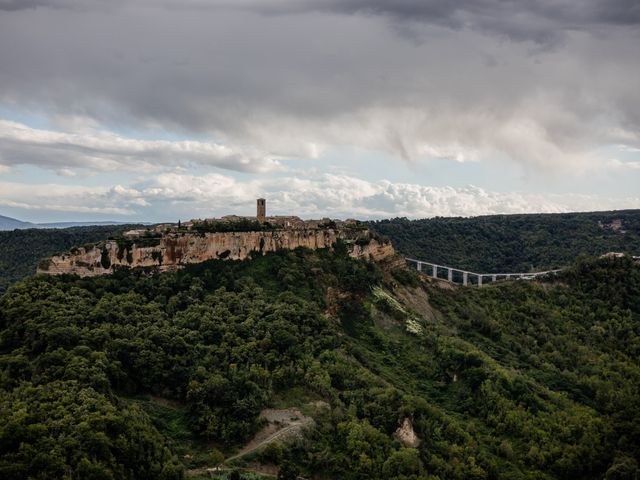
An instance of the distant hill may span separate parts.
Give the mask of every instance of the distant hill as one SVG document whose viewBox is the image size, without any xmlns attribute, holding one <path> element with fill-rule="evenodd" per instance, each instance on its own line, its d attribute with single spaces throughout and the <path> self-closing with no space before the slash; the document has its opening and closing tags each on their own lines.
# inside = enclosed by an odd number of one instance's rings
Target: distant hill
<svg viewBox="0 0 640 480">
<path fill-rule="evenodd" d="M 37 225 L 29 222 L 24 222 L 13 218 L 0 215 L 0 230 L 9 230 L 29 228 L 37 228 Z"/>
<path fill-rule="evenodd" d="M 97 222 L 62 222 L 46 223 L 42 223 L 36 224 L 36 228 L 66 228 L 82 226 L 104 226 L 123 225 L 125 222 L 107 221 L 101 221 Z"/>
<path fill-rule="evenodd" d="M 619 211 L 554 214 L 527 214 L 483 216 L 468 218 L 448 218 L 440 217 L 418 220 L 410 220 L 403 218 L 369 222 L 372 229 L 390 238 L 397 251 L 414 258 L 482 273 L 521 272 L 562 267 L 571 263 L 581 254 L 598 255 L 613 251 L 640 255 L 640 210 L 623 210 Z"/>
<path fill-rule="evenodd" d="M 110 221 L 88 222 L 63 222 L 41 223 L 26 222 L 13 218 L 0 215 L 0 231 L 18 229 L 41 228 L 65 228 L 81 226 L 104 225 L 122 225 L 122 222 Z"/>
<path fill-rule="evenodd" d="M 8 231 L 0 231 L 0 294 L 10 284 L 24 277 L 34 274 L 38 263 L 43 258 L 48 257 L 56 253 L 68 250 L 72 247 L 94 242 L 119 234 L 124 231 L 141 225 L 105 225 L 101 226 L 86 226 L 67 228 L 50 229 L 40 228 L 25 228 Z"/>
</svg>

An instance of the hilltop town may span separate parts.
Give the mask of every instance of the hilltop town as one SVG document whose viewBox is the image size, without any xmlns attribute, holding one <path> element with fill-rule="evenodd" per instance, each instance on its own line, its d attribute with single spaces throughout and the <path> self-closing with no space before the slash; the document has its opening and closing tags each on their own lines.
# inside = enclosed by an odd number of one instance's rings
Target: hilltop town
<svg viewBox="0 0 640 480">
<path fill-rule="evenodd" d="M 228 215 L 221 218 L 196 219 L 175 224 L 160 224 L 151 228 L 130 230 L 124 233 L 121 238 L 113 238 L 96 244 L 73 248 L 70 252 L 55 255 L 39 264 L 37 272 L 52 275 L 69 273 L 84 276 L 93 276 L 112 273 L 115 269 L 143 267 L 163 271 L 174 270 L 185 265 L 218 259 L 227 260 L 244 260 L 253 256 L 284 249 L 290 250 L 300 247 L 315 249 L 333 248 L 340 243 L 346 247 L 350 256 L 361 259 L 379 260 L 393 256 L 395 252 L 389 240 L 383 239 L 355 220 L 337 220 L 326 218 L 318 220 L 303 220 L 296 216 L 266 216 L 266 199 L 260 198 L 257 202 L 256 216 L 244 216 Z"/>
<path fill-rule="evenodd" d="M 150 229 L 134 229 L 124 233 L 125 238 L 137 238 L 147 236 L 151 234 L 162 234 L 182 232 L 209 232 L 232 231 L 236 232 L 247 231 L 288 230 L 307 230 L 331 228 L 336 229 L 349 229 L 358 228 L 359 223 L 356 219 L 339 220 L 326 217 L 318 220 L 304 220 L 297 216 L 266 216 L 266 199 L 260 197 L 256 202 L 256 216 L 227 215 L 217 218 L 194 219 L 184 222 L 179 222 L 175 224 L 167 223 L 159 224 Z"/>
</svg>

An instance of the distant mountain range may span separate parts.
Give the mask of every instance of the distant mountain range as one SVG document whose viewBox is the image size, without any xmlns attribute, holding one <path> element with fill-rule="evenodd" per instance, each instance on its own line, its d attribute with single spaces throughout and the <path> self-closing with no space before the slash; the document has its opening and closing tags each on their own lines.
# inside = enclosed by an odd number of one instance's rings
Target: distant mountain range
<svg viewBox="0 0 640 480">
<path fill-rule="evenodd" d="M 0 230 L 28 229 L 33 228 L 65 228 L 81 226 L 104 225 L 118 225 L 125 224 L 125 222 L 107 221 L 81 222 L 65 222 L 43 223 L 36 223 L 26 222 L 13 218 L 0 215 Z"/>
</svg>

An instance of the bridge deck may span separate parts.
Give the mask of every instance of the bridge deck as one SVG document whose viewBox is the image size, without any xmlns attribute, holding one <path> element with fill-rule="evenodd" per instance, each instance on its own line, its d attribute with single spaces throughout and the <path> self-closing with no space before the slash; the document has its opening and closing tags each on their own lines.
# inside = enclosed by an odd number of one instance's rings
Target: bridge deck
<svg viewBox="0 0 640 480">
<path fill-rule="evenodd" d="M 516 279 L 521 279 L 530 280 L 542 276 L 558 272 L 562 269 L 533 272 L 486 273 L 479 273 L 452 267 L 432 263 L 406 257 L 405 259 L 408 263 L 416 265 L 416 269 L 423 273 L 428 274 L 426 267 L 430 268 L 432 277 L 453 283 L 461 283 L 464 285 L 469 285 L 469 277 L 475 277 L 476 281 L 475 285 L 482 286 L 484 278 L 490 279 L 492 283 L 499 280 Z M 462 281 L 454 281 L 454 273 L 462 274 Z M 443 271 L 447 272 L 447 278 L 438 277 L 438 274 Z"/>
</svg>

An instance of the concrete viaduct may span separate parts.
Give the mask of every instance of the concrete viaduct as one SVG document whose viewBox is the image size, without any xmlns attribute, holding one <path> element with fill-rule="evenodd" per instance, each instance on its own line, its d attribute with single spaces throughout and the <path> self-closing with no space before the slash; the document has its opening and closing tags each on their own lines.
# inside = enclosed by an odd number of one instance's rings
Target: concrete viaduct
<svg viewBox="0 0 640 480">
<path fill-rule="evenodd" d="M 444 280 L 453 283 L 460 283 L 464 285 L 474 285 L 480 287 L 483 285 L 483 279 L 492 283 L 501 280 L 521 279 L 526 280 L 532 280 L 539 277 L 560 271 L 560 269 L 537 272 L 523 273 L 495 273 L 483 274 L 435 264 L 410 258 L 405 258 L 408 264 L 415 267 L 417 271 L 437 279 Z M 439 274 L 446 272 L 446 277 L 439 276 Z M 475 282 L 471 281 L 475 278 Z"/>
</svg>

